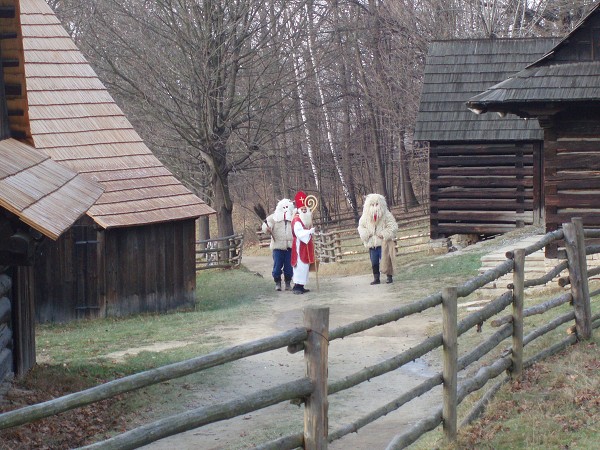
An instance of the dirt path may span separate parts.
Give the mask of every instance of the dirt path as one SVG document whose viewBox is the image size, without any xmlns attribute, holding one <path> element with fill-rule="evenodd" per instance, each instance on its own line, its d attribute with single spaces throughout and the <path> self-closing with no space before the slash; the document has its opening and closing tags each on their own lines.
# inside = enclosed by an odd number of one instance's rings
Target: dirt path
<svg viewBox="0 0 600 450">
<path fill-rule="evenodd" d="M 414 288 L 416 297 L 411 297 L 411 287 L 395 283 L 370 286 L 371 276 L 325 277 L 321 275 L 317 293 L 314 274 L 311 274 L 310 293 L 298 296 L 288 292 L 269 292 L 263 300 L 269 312 L 258 319 L 238 327 L 224 328 L 219 332 L 234 344 L 266 337 L 302 325 L 302 311 L 305 306 L 316 305 L 330 307 L 330 329 L 386 311 L 423 297 L 423 285 Z M 303 409 L 286 403 L 230 420 L 220 422 L 159 441 L 144 448 L 153 450 L 190 449 L 233 449 L 246 448 L 287 434 L 302 431 Z M 398 354 L 423 340 L 430 325 L 439 321 L 438 314 L 418 314 L 393 324 L 376 328 L 345 339 L 331 342 L 329 350 L 330 380 L 335 380 Z M 196 407 L 201 407 L 217 400 L 224 401 L 302 377 L 304 373 L 303 353 L 292 355 L 283 350 L 248 358 L 235 364 L 223 375 L 194 391 L 189 403 Z M 353 421 L 392 400 L 433 373 L 435 369 L 424 361 L 418 360 L 401 369 L 329 397 L 330 431 Z M 440 392 L 436 391 L 431 394 L 415 400 L 385 417 L 330 445 L 329 449 L 383 449 L 395 435 L 423 417 L 435 407 L 440 406 Z M 246 266 L 270 279 L 271 257 L 244 256 Z"/>
</svg>

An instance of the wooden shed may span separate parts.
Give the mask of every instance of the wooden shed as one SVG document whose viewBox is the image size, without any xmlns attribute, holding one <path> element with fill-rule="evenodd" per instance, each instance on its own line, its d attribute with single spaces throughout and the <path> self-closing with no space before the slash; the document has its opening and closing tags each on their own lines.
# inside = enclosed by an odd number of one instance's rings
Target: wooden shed
<svg viewBox="0 0 600 450">
<path fill-rule="evenodd" d="M 469 99 L 468 107 L 481 113 L 496 112 L 536 120 L 544 131 L 544 150 L 543 154 L 545 225 L 547 231 L 553 231 L 573 217 L 582 217 L 585 226 L 600 227 L 600 117 L 600 4 L 596 4 L 572 32 L 535 62 L 481 93 Z M 547 249 L 547 254 L 552 255 L 555 249 Z"/>
<path fill-rule="evenodd" d="M 53 161 L 46 155 L 21 142 L 8 137 L 6 127 L 0 133 L 0 383 L 10 374 L 22 375 L 35 364 L 34 284 L 35 276 L 32 267 L 36 245 L 42 245 L 46 239 L 56 240 L 98 199 L 102 192 L 100 185 Z M 0 119 L 4 125 L 7 119 L 6 108 L 2 108 Z M 0 86 L 3 78 L 0 72 Z"/>
<path fill-rule="evenodd" d="M 0 40 L 9 129 L 11 136 L 36 148 L 54 160 L 102 186 L 104 192 L 83 218 L 55 242 L 38 246 L 35 268 L 36 317 L 41 322 L 70 320 L 85 317 L 121 316 L 141 312 L 158 312 L 193 305 L 195 298 L 195 218 L 214 213 L 213 209 L 182 185 L 153 154 L 138 135 L 44 0 L 0 0 Z"/>
<path fill-rule="evenodd" d="M 505 232 L 520 226 L 541 223 L 543 215 L 543 198 L 541 158 L 543 143 L 543 133 L 536 121 L 528 121 L 516 117 L 502 118 L 497 115 L 475 115 L 466 108 L 465 103 L 469 98 L 539 58 L 557 43 L 559 39 L 493 39 L 434 41 L 429 47 L 419 108 L 414 137 L 415 141 L 428 141 L 430 149 L 430 231 L 432 239 L 457 234 L 493 235 Z"/>
</svg>

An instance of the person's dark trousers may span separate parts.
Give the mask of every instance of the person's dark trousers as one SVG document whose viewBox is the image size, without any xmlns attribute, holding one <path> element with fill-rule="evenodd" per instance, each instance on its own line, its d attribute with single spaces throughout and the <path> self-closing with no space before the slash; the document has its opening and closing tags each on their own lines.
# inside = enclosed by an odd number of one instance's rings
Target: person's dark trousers
<svg viewBox="0 0 600 450">
<path fill-rule="evenodd" d="M 379 247 L 369 248 L 369 254 L 371 262 L 373 272 L 374 280 L 370 283 L 371 285 L 380 284 L 380 273 L 379 269 L 382 250 L 380 245 Z"/>
<path fill-rule="evenodd" d="M 278 289 L 276 290 L 281 290 L 281 275 L 284 274 L 286 290 L 291 290 L 291 285 L 290 285 L 293 274 L 293 269 L 291 265 L 291 248 L 284 250 L 276 249 L 272 251 L 273 261 L 273 268 L 272 275 Z"/>
</svg>

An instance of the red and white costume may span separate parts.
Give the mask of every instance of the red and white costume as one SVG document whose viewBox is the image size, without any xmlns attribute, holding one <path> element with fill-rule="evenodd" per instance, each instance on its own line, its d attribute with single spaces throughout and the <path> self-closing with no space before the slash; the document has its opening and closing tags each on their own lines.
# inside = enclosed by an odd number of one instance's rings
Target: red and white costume
<svg viewBox="0 0 600 450">
<path fill-rule="evenodd" d="M 307 195 L 299 191 L 296 195 L 295 200 L 297 211 L 292 221 L 292 235 L 293 239 L 292 246 L 293 283 L 305 286 L 308 280 L 310 264 L 315 262 L 315 256 L 313 235 L 315 230 L 312 227 L 312 214 L 309 208 L 305 208 L 304 201 Z"/>
</svg>

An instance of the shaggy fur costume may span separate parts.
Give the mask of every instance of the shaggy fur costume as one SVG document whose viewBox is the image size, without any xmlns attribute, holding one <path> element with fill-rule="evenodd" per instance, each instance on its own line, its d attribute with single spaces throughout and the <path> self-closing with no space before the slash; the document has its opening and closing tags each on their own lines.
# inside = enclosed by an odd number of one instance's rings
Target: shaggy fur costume
<svg viewBox="0 0 600 450">
<path fill-rule="evenodd" d="M 365 199 L 362 216 L 359 221 L 358 230 L 359 235 L 365 247 L 369 249 L 374 249 L 378 247 L 382 247 L 382 258 L 381 271 L 387 275 L 393 275 L 393 253 L 390 253 L 391 249 L 391 243 L 396 237 L 398 227 L 395 219 L 389 210 L 384 196 L 377 194 L 369 194 Z"/>
<path fill-rule="evenodd" d="M 282 272 L 285 280 L 285 290 L 292 290 L 291 283 L 293 273 L 293 269 L 291 265 L 292 248 L 292 219 L 294 206 L 290 199 L 282 199 L 277 205 L 275 212 L 271 215 L 267 217 L 262 226 L 263 232 L 271 234 L 271 238 L 270 247 L 272 251 L 273 259 L 273 266 L 272 275 L 275 282 L 276 291 L 282 291 L 281 278 Z"/>
<path fill-rule="evenodd" d="M 292 247 L 292 234 L 291 221 L 293 217 L 294 205 L 292 201 L 288 199 L 281 199 L 276 206 L 275 212 L 266 218 L 262 225 L 262 231 L 265 233 L 269 232 L 271 235 L 270 249 L 275 250 L 285 250 Z"/>
</svg>

